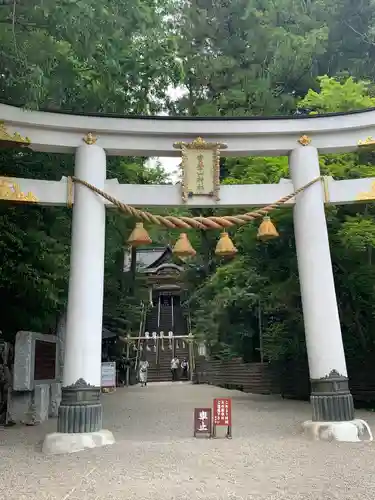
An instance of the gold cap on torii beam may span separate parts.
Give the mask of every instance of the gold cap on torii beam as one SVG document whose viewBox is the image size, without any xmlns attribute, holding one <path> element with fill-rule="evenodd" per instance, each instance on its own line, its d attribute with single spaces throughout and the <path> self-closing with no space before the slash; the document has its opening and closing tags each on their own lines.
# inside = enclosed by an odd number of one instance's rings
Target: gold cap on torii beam
<svg viewBox="0 0 375 500">
<path fill-rule="evenodd" d="M 31 142 L 28 137 L 22 137 L 18 132 L 14 132 L 14 135 L 8 132 L 4 122 L 0 120 L 0 148 L 24 147 L 30 146 Z"/>
<path fill-rule="evenodd" d="M 363 140 L 358 141 L 358 147 L 361 149 L 371 150 L 375 149 L 375 140 L 370 136 Z"/>
</svg>

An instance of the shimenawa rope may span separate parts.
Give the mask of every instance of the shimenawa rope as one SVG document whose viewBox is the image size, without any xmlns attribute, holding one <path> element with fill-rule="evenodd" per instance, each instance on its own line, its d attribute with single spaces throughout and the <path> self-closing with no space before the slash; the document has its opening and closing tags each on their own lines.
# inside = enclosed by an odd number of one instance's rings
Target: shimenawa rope
<svg viewBox="0 0 375 500">
<path fill-rule="evenodd" d="M 171 228 L 192 229 L 190 228 L 201 229 L 221 229 L 230 227 L 234 225 L 243 225 L 255 219 L 264 217 L 318 181 L 323 178 L 319 176 L 290 194 L 269 205 L 255 211 L 239 214 L 232 216 L 189 217 L 185 216 L 168 216 L 154 215 L 149 212 L 137 209 L 120 201 L 93 185 L 74 176 L 68 179 L 68 182 L 73 182 L 85 186 L 116 206 L 121 211 L 142 221 L 156 224 Z"/>
</svg>

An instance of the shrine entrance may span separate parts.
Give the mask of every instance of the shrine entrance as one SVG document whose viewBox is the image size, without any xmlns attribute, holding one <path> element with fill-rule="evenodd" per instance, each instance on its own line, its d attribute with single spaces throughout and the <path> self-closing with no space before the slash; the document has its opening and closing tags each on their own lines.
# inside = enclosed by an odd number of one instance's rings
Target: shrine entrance
<svg viewBox="0 0 375 500">
<path fill-rule="evenodd" d="M 11 106 L 0 105 L 0 116 L 4 121 L 0 131 L 1 143 L 15 147 L 29 147 L 37 151 L 75 152 L 75 177 L 55 182 L 26 179 L 2 179 L 0 197 L 4 199 L 50 205 L 67 205 L 73 208 L 71 259 L 62 396 L 56 433 L 46 436 L 44 450 L 49 453 L 66 452 L 115 442 L 112 433 L 102 429 L 102 407 L 100 399 L 102 317 L 105 231 L 105 210 L 116 208 L 141 220 L 129 242 L 133 246 L 146 243 L 148 236 L 141 222 L 157 224 L 186 231 L 190 229 L 221 229 L 222 233 L 217 248 L 218 255 L 233 254 L 237 252 L 225 229 L 265 217 L 259 229 L 261 239 L 274 237 L 278 234 L 268 215 L 281 205 L 293 207 L 295 236 L 311 385 L 312 420 L 304 422 L 304 429 L 315 438 L 354 441 L 362 439 L 364 423 L 355 419 L 353 402 L 349 387 L 331 261 L 324 205 L 346 204 L 375 198 L 375 179 L 369 178 L 338 181 L 320 176 L 319 152 L 344 152 L 375 146 L 375 111 L 298 118 L 268 119 L 256 118 L 240 119 L 117 118 L 91 117 L 28 111 Z M 182 184 L 153 186 L 123 185 L 106 178 L 106 155 L 182 156 Z M 220 185 L 220 153 L 235 156 L 289 156 L 290 177 L 277 184 L 259 185 Z M 230 216 L 210 217 L 180 217 L 155 215 L 141 209 L 146 203 L 148 207 L 255 207 L 253 211 Z M 171 253 L 182 258 L 196 254 L 186 234 L 182 232 Z M 172 307 L 172 298 L 163 292 L 159 294 L 161 309 Z"/>
<path fill-rule="evenodd" d="M 169 293 L 164 292 L 160 293 L 158 298 L 160 302 L 160 306 L 161 308 L 168 307 L 172 307 L 173 301 L 172 295 Z"/>
<path fill-rule="evenodd" d="M 183 303 L 184 286 L 182 275 L 185 270 L 185 263 L 174 255 L 172 249 L 168 246 L 164 248 L 142 248 L 138 250 L 139 273 L 144 274 L 149 293 L 149 303 L 145 304 L 140 324 L 138 336 L 130 336 L 123 339 L 127 347 L 127 358 L 136 360 L 136 371 L 140 357 L 149 361 L 148 382 L 166 382 L 172 380 L 171 365 L 172 358 L 177 357 L 180 361 L 187 359 L 190 368 L 187 375 L 179 371 L 180 379 L 190 379 L 193 373 L 195 362 L 193 340 L 191 333 L 189 309 Z M 175 264 L 172 260 L 178 260 L 179 264 Z M 142 239 L 138 243 L 145 243 Z"/>
</svg>

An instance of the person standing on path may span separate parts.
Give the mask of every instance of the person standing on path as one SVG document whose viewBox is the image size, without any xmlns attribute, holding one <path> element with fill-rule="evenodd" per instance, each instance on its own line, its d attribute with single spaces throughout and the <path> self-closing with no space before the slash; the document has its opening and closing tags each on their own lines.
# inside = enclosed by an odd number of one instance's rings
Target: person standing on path
<svg viewBox="0 0 375 500">
<path fill-rule="evenodd" d="M 172 381 L 177 381 L 178 377 L 178 373 L 179 365 L 180 364 L 179 360 L 175 355 L 171 361 L 171 367 L 172 377 Z"/>
<path fill-rule="evenodd" d="M 141 360 L 139 364 L 139 380 L 141 384 L 141 387 L 147 387 L 147 383 L 148 373 L 149 362 L 145 359 L 143 360 Z"/>
<path fill-rule="evenodd" d="M 182 377 L 187 380 L 188 380 L 188 376 L 189 364 L 187 359 L 185 357 L 181 364 L 182 372 Z"/>
</svg>

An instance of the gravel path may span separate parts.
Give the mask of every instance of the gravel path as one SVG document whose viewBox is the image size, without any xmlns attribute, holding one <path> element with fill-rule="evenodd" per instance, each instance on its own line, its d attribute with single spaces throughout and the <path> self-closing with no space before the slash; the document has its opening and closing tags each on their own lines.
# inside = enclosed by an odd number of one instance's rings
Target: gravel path
<svg viewBox="0 0 375 500">
<path fill-rule="evenodd" d="M 375 443 L 335 443 L 309 442 L 299 434 L 299 424 L 310 417 L 310 404 L 282 400 L 276 397 L 257 396 L 206 386 L 178 384 L 153 384 L 146 388 L 117 389 L 117 393 L 103 396 L 105 415 L 105 427 L 113 431 L 118 442 L 114 446 L 66 456 L 46 457 L 39 453 L 44 434 L 55 430 L 56 422 L 52 421 L 37 427 L 22 427 L 0 430 L 0 499 L 5 500 L 176 500 L 227 500 L 231 499 L 262 500 L 375 500 Z M 213 398 L 218 396 L 232 396 L 234 424 L 232 440 L 221 439 L 211 440 L 192 438 L 193 407 L 210 406 Z M 375 427 L 375 414 L 358 412 L 358 417 L 366 419 L 374 431 Z"/>
</svg>

